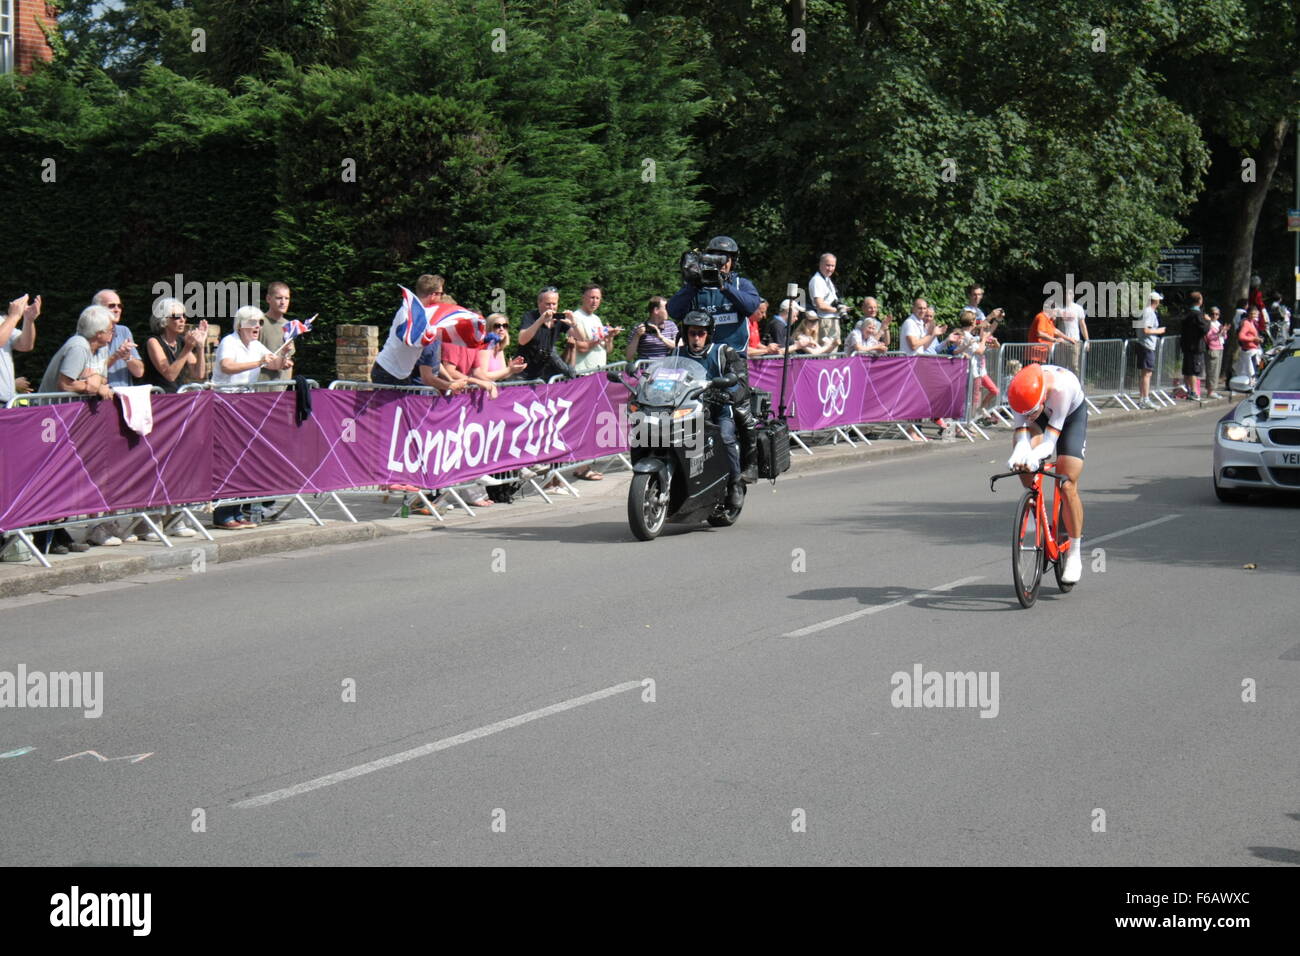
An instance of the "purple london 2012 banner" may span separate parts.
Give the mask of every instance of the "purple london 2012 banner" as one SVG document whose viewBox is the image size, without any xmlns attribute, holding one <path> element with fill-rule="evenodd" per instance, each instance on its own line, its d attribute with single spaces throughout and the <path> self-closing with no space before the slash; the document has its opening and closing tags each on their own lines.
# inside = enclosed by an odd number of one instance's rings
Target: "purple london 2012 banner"
<svg viewBox="0 0 1300 956">
<path fill-rule="evenodd" d="M 294 391 L 251 394 L 207 392 L 153 396 L 153 431 L 140 437 L 125 426 L 116 402 L 90 401 L 0 411 L 0 531 L 63 518 L 114 510 L 153 508 L 262 494 L 314 493 L 398 482 L 437 489 L 540 462 L 585 461 L 627 450 L 624 407 L 629 393 L 600 374 L 555 384 L 502 388 L 496 400 L 481 391 L 446 398 L 384 390 L 343 391 L 313 390 L 311 415 L 299 423 Z M 968 371 L 966 361 L 888 356 L 790 362 L 786 386 L 793 428 L 806 431 L 853 423 L 958 416 L 964 407 Z M 774 406 L 781 380 L 781 361 L 752 362 L 753 385 L 773 393 Z"/>
<path fill-rule="evenodd" d="M 811 431 L 858 423 L 961 417 L 965 408 L 969 374 L 969 360 L 930 356 L 856 356 L 837 359 L 797 359 L 788 362 L 785 390 L 787 415 L 793 430 Z M 771 392 L 773 408 L 778 407 L 783 365 L 779 357 L 750 361 L 750 380 L 753 387 Z"/>
</svg>

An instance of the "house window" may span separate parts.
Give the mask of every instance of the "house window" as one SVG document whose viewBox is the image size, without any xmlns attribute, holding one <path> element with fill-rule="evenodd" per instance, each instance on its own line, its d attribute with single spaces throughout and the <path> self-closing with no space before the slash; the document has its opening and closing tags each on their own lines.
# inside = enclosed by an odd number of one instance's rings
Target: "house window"
<svg viewBox="0 0 1300 956">
<path fill-rule="evenodd" d="M 14 39 L 13 16 L 13 0 L 0 0 L 0 73 L 11 73 L 14 68 Z"/>
</svg>

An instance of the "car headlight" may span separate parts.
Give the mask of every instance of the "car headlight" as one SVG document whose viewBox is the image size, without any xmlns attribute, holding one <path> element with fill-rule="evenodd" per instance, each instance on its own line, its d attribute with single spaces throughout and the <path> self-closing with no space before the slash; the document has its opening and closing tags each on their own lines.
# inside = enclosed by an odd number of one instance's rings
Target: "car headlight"
<svg viewBox="0 0 1300 956">
<path fill-rule="evenodd" d="M 1222 438 L 1229 441 L 1258 443 L 1259 439 L 1255 425 L 1236 422 L 1227 422 L 1222 424 L 1220 432 Z"/>
</svg>

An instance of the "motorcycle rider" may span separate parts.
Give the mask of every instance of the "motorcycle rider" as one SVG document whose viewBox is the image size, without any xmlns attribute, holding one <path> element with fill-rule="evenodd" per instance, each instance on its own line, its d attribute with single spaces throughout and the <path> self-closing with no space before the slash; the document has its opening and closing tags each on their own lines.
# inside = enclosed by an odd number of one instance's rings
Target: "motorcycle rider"
<svg viewBox="0 0 1300 956">
<path fill-rule="evenodd" d="M 703 364 L 710 379 L 734 376 L 735 384 L 720 388 L 712 388 L 704 394 L 711 419 L 718 425 L 727 451 L 730 475 L 727 504 L 733 510 L 741 507 L 744 501 L 740 450 L 738 446 L 738 412 L 742 407 L 748 415 L 749 389 L 744 374 L 744 354 L 727 343 L 713 341 L 715 318 L 704 311 L 690 311 L 682 321 L 682 332 L 685 342 L 682 355 Z"/>
<path fill-rule="evenodd" d="M 730 409 L 740 446 L 743 481 L 751 483 L 757 480 L 755 423 L 748 404 L 748 381 L 747 352 L 749 332 L 748 317 L 758 310 L 762 300 L 752 282 L 738 275 L 736 266 L 739 250 L 737 243 L 730 237 L 724 235 L 711 238 L 705 252 L 727 256 L 726 263 L 720 269 L 720 285 L 715 287 L 685 283 L 668 302 L 668 313 L 680 326 L 689 312 L 705 312 L 713 321 L 709 340 L 728 346 L 738 356 L 739 368 L 737 373 L 747 401 L 731 404 Z"/>
</svg>

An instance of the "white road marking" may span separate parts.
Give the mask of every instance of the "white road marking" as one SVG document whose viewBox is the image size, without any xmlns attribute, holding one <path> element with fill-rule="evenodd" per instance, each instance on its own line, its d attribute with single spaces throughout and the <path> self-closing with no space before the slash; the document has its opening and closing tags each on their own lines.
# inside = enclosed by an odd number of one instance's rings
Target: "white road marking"
<svg viewBox="0 0 1300 956">
<path fill-rule="evenodd" d="M 873 614 L 904 605 L 921 598 L 935 595 L 982 579 L 982 575 L 964 578 L 925 590 L 884 604 L 876 605 L 786 633 L 783 637 L 801 637 Z"/>
<path fill-rule="evenodd" d="M 1089 545 L 1095 545 L 1128 534 L 1146 529 L 1180 517 L 1180 514 L 1170 514 L 1157 519 L 1140 524 L 1096 538 L 1089 539 L 1085 537 L 1084 542 Z"/>
<path fill-rule="evenodd" d="M 642 681 L 629 681 L 591 693 L 573 698 L 453 736 L 269 793 L 239 801 L 231 805 L 233 810 L 264 806 L 318 789 L 361 776 L 466 743 L 546 717 L 631 690 L 641 687 Z"/>
</svg>

